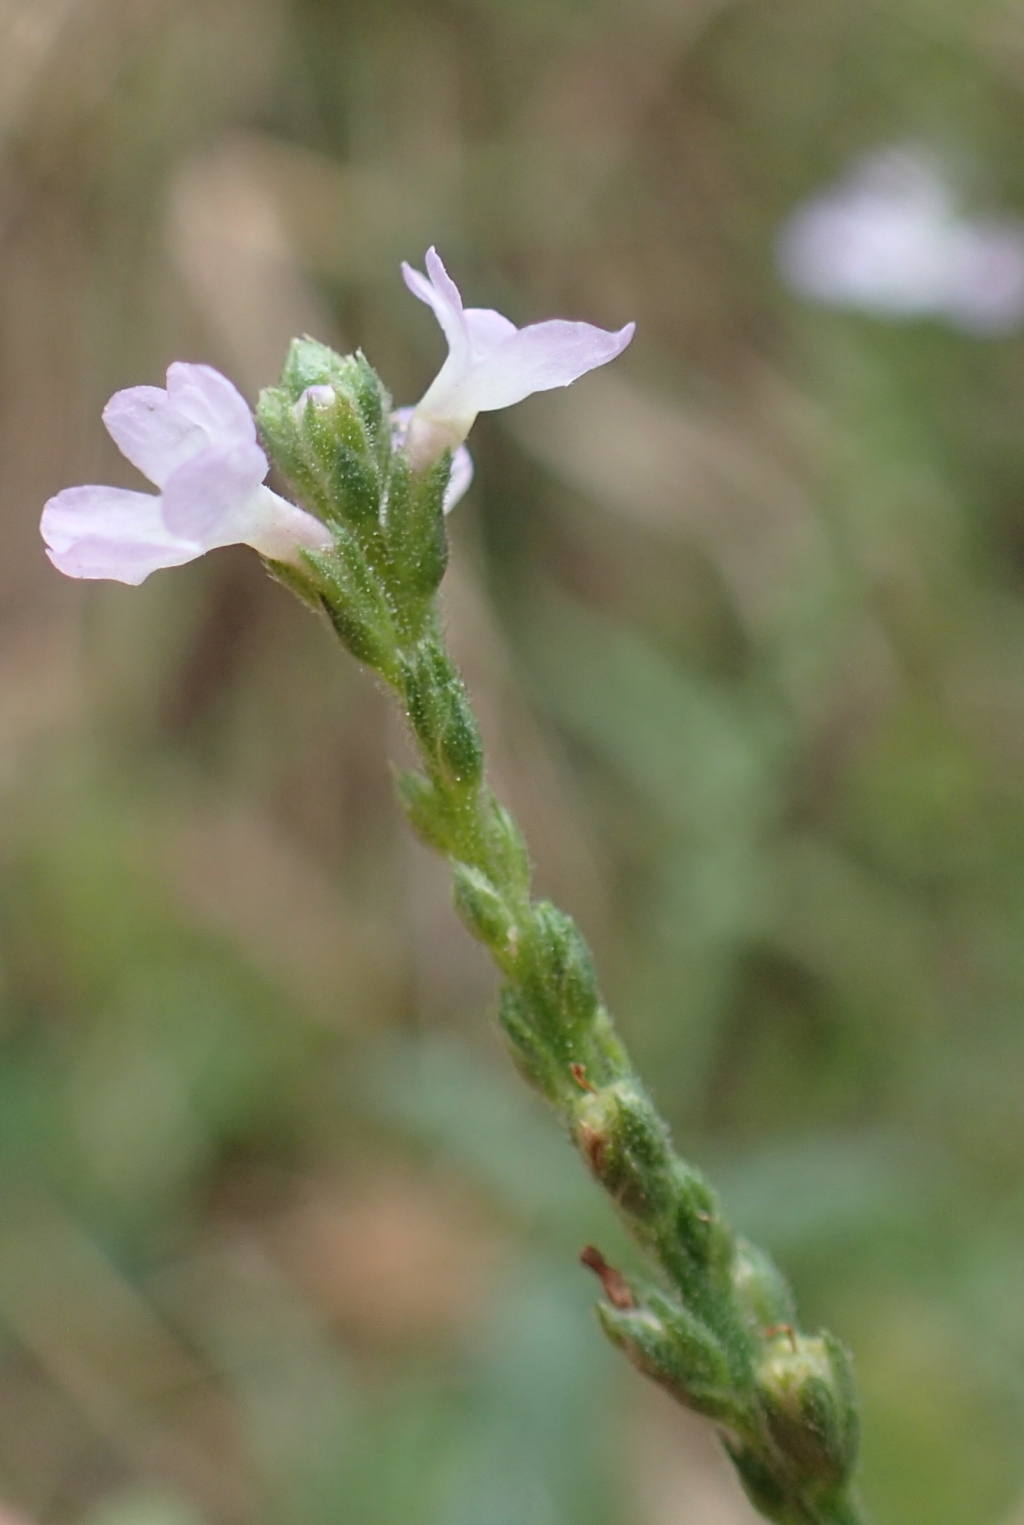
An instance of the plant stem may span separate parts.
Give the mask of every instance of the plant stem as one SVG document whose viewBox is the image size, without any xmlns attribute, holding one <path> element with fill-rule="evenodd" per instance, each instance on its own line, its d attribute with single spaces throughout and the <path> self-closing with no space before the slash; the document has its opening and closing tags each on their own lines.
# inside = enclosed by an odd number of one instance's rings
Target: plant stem
<svg viewBox="0 0 1024 1525">
<path fill-rule="evenodd" d="M 518 1069 L 552 1103 L 591 1173 L 608 1192 L 636 1241 L 660 1272 L 659 1286 L 623 1276 L 589 1246 L 582 1258 L 601 1278 L 605 1296 L 597 1311 L 604 1330 L 640 1369 L 669 1390 L 682 1404 L 714 1420 L 754 1503 L 780 1525 L 861 1525 L 864 1515 L 849 1482 L 857 1447 L 857 1410 L 847 1355 L 832 1337 L 799 1334 L 789 1289 L 768 1257 L 732 1233 L 704 1176 L 675 1153 L 668 1132 L 632 1065 L 599 993 L 590 951 L 572 920 L 549 902 L 532 899 L 529 856 L 517 826 L 486 785 L 479 734 L 467 694 L 435 619 L 420 640 L 401 648 L 395 688 L 419 748 L 424 772 L 397 777 L 398 795 L 416 832 L 452 864 L 457 909 L 471 933 L 487 947 L 503 977 L 497 1015 Z"/>
</svg>

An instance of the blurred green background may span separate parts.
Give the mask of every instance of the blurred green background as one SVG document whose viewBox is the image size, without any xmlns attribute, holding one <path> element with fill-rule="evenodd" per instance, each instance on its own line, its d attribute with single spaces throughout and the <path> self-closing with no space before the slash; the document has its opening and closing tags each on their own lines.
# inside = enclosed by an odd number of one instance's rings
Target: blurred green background
<svg viewBox="0 0 1024 1525">
<path fill-rule="evenodd" d="M 600 1340 L 577 1251 L 589 1238 L 621 1256 L 620 1232 L 554 1127 L 518 1084 L 487 1024 L 495 980 L 450 911 L 445 871 L 410 841 L 392 802 L 386 761 L 403 743 L 384 698 L 246 550 L 225 550 L 136 590 L 65 582 L 44 561 L 36 525 L 46 496 L 80 480 L 139 485 L 99 426 L 106 396 L 183 358 L 218 364 L 254 398 L 296 331 L 368 352 L 401 403 L 418 397 L 444 352 L 434 321 L 401 287 L 397 265 L 435 241 L 470 301 L 527 321 L 557 315 L 640 328 L 625 358 L 572 388 L 481 419 L 472 439 L 478 482 L 455 516 L 447 608 L 452 641 L 479 704 L 495 784 L 522 816 L 546 891 L 584 924 L 624 1032 L 686 1152 L 713 1172 L 737 1226 L 768 1244 L 794 1278 L 807 1325 L 828 1324 L 855 1350 L 865 1401 L 864 1488 L 878 1521 L 922 1525 L 1024 1520 L 1024 338 L 971 339 L 932 322 L 886 323 L 804 307 L 779 285 L 772 244 L 786 212 L 880 143 L 924 140 L 962 167 L 976 205 L 1024 210 L 1024 4 L 1002 0 L 0 0 L 0 969 L 0 1495 L 19 1517 L 46 1525 L 747 1525 L 752 1517 L 704 1430 L 648 1389 Z"/>
</svg>

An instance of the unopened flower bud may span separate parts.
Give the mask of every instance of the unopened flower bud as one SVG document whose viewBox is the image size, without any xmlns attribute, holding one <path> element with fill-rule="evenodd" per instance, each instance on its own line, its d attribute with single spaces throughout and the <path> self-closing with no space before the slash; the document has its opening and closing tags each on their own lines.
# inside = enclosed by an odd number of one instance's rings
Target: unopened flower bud
<svg viewBox="0 0 1024 1525">
<path fill-rule="evenodd" d="M 504 986 L 499 995 L 498 1020 L 509 1042 L 514 1063 L 525 1079 L 553 1101 L 559 1099 L 562 1083 L 562 1072 L 558 1057 L 537 1029 L 528 1006 L 509 986 Z"/>
<path fill-rule="evenodd" d="M 283 369 L 280 387 L 264 390 L 259 401 L 258 418 L 262 434 L 273 459 L 308 505 L 325 519 L 373 526 L 380 520 L 391 457 L 389 400 L 377 376 L 361 354 L 342 356 L 314 340 L 294 340 Z"/>
<path fill-rule="evenodd" d="M 453 867 L 455 906 L 462 920 L 473 935 L 490 948 L 499 964 L 506 968 L 514 961 L 516 940 L 514 920 L 504 899 L 485 874 L 468 865 L 456 862 Z"/>
<path fill-rule="evenodd" d="M 332 385 L 323 384 L 307 387 L 294 404 L 292 410 L 297 424 L 301 426 L 308 406 L 317 409 L 329 409 L 337 402 L 337 393 Z"/>
<path fill-rule="evenodd" d="M 649 1218 L 665 1210 L 672 1198 L 672 1158 L 668 1133 L 648 1098 L 634 1080 L 622 1080 L 580 1097 L 575 1109 L 574 1130 L 576 1141 L 595 1176 L 623 1209 L 639 1217 Z"/>
<path fill-rule="evenodd" d="M 650 1287 L 644 1287 L 632 1307 L 621 1307 L 609 1302 L 597 1305 L 598 1317 L 608 1337 L 621 1347 L 636 1367 L 664 1387 L 681 1402 L 700 1413 L 728 1422 L 737 1416 L 737 1403 L 734 1381 L 725 1349 L 707 1326 L 684 1307 Z"/>
<path fill-rule="evenodd" d="M 561 1033 L 567 1057 L 574 1048 L 578 1028 L 593 1021 L 599 1006 L 599 991 L 591 954 L 575 923 L 550 902 L 540 901 L 535 906 L 525 954 L 529 967 L 527 982 L 539 1009 L 543 1009 L 554 1033 Z"/>
<path fill-rule="evenodd" d="M 849 1476 L 856 1458 L 859 1436 L 857 1415 L 850 1358 L 831 1335 L 806 1336 L 787 1328 L 779 1331 L 768 1344 L 757 1372 L 758 1391 L 774 1441 L 802 1474 L 828 1484 L 839 1484 Z"/>
<path fill-rule="evenodd" d="M 513 890 L 525 894 L 529 891 L 531 879 L 531 866 L 529 854 L 525 841 L 514 819 L 487 789 L 486 805 L 488 828 L 488 841 L 491 858 L 495 865 L 496 877 Z"/>
<path fill-rule="evenodd" d="M 474 790 L 481 783 L 483 768 L 483 750 L 478 728 L 461 679 L 449 658 L 435 643 L 426 640 L 403 665 L 402 684 L 409 720 L 424 750 L 433 760 L 449 784 Z"/>
<path fill-rule="evenodd" d="M 448 800 L 425 776 L 414 772 L 396 773 L 395 784 L 399 801 L 412 828 L 426 845 L 445 855 L 452 851 L 454 827 Z"/>
<path fill-rule="evenodd" d="M 330 551 L 310 555 L 309 559 L 319 575 L 324 591 L 321 603 L 337 632 L 354 656 L 394 681 L 396 675 L 396 634 L 390 610 L 381 588 L 354 534 L 342 525 L 336 525 Z"/>
<path fill-rule="evenodd" d="M 383 522 L 390 559 L 390 575 L 395 591 L 401 595 L 403 604 L 422 603 L 432 598 L 442 580 L 448 561 L 448 544 L 444 521 L 451 462 L 446 455 L 423 473 L 414 473 L 405 454 L 398 453 L 392 462 Z"/>
</svg>

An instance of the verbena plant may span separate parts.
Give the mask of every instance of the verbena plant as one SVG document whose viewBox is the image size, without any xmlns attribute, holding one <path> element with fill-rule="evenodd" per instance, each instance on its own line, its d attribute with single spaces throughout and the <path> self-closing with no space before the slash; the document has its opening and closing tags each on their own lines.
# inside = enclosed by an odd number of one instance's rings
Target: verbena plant
<svg viewBox="0 0 1024 1525">
<path fill-rule="evenodd" d="M 518 329 L 497 312 L 465 308 L 435 251 L 429 251 L 427 277 L 405 267 L 409 288 L 433 308 L 449 342 L 449 358 L 417 408 L 395 413 L 382 381 L 362 355 L 343 357 L 309 338 L 293 342 L 279 385 L 262 393 L 255 421 L 233 384 L 208 367 L 178 364 L 168 371 L 167 388 L 135 387 L 112 397 L 103 417 L 121 451 L 160 489 L 156 495 L 99 486 L 68 488 L 46 504 L 42 528 L 53 563 L 68 575 L 139 583 L 155 569 L 181 564 L 217 546 L 242 542 L 257 548 L 272 573 L 327 619 L 351 653 L 379 676 L 397 697 L 419 750 L 423 770 L 396 776 L 399 799 L 415 832 L 451 863 L 456 908 L 471 933 L 487 947 L 502 977 L 497 1015 L 518 1069 L 554 1106 L 592 1174 L 611 1197 L 653 1269 L 650 1280 L 623 1274 L 591 1246 L 582 1255 L 603 1286 L 597 1315 L 610 1339 L 682 1404 L 714 1421 L 753 1503 L 778 1525 L 852 1525 L 863 1518 L 853 1485 L 859 1417 L 849 1356 L 833 1336 L 800 1332 L 788 1285 L 766 1254 L 733 1233 L 704 1175 L 676 1154 L 666 1126 L 636 1072 L 601 997 L 590 952 L 574 922 L 553 904 L 532 897 L 530 859 L 522 835 L 486 782 L 482 741 L 466 690 L 447 648 L 437 599 L 448 559 L 445 515 L 468 485 L 473 469 L 463 443 L 477 413 L 571 381 L 620 354 L 632 337 L 632 324 L 613 334 L 587 324 L 556 321 Z M 294 504 L 264 486 L 271 461 L 290 485 Z"/>
</svg>

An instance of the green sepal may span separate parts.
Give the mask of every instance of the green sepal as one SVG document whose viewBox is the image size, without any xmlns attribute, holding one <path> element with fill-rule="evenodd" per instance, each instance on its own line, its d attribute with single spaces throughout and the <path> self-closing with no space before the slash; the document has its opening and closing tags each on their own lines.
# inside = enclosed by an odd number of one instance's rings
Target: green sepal
<svg viewBox="0 0 1024 1525">
<path fill-rule="evenodd" d="M 305 552 L 305 558 L 319 575 L 322 585 L 320 602 L 340 637 L 355 657 L 394 682 L 397 670 L 397 638 L 390 610 L 381 588 L 353 534 L 342 525 L 334 525 L 335 546 L 330 552 Z"/>
<path fill-rule="evenodd" d="M 359 523 L 379 525 L 387 476 L 380 467 L 375 448 L 375 431 L 363 414 L 359 394 L 353 386 L 338 384 L 332 386 L 325 400 L 307 399 L 305 406 L 296 403 L 293 411 L 298 412 L 298 425 L 307 456 L 313 461 L 329 503 L 332 517 Z M 347 371 L 357 364 L 356 357 L 348 357 Z"/>
<path fill-rule="evenodd" d="M 664 1213 L 672 1202 L 672 1153 L 668 1132 L 650 1101 L 636 1081 L 624 1078 L 578 1099 L 574 1108 L 573 1131 L 578 1145 L 603 1187 L 624 1211 L 643 1221 Z"/>
<path fill-rule="evenodd" d="M 358 408 L 365 429 L 367 441 L 375 461 L 377 472 L 382 480 L 386 480 L 390 472 L 393 457 L 391 419 L 392 398 L 377 373 L 360 350 L 345 358 L 345 379 Z"/>
<path fill-rule="evenodd" d="M 847 1481 L 857 1456 L 859 1429 L 850 1359 L 843 1347 L 830 1335 L 805 1336 L 789 1330 L 777 1334 L 769 1343 L 756 1372 L 759 1397 L 773 1438 L 798 1477 L 834 1486 Z"/>
<path fill-rule="evenodd" d="M 321 385 L 334 385 L 340 376 L 343 357 L 326 345 L 306 335 L 291 342 L 281 373 L 280 386 L 290 402 L 295 403 L 304 391 L 311 387 Z"/>
<path fill-rule="evenodd" d="M 672 1166 L 673 1189 L 673 1206 L 670 1230 L 674 1241 L 685 1250 L 685 1264 L 690 1266 L 697 1281 L 704 1282 L 712 1270 L 730 1277 L 733 1248 L 733 1235 L 723 1219 L 717 1197 L 704 1176 L 697 1168 L 675 1157 Z M 690 1289 L 685 1273 L 681 1288 L 689 1293 Z"/>
<path fill-rule="evenodd" d="M 488 947 L 502 969 L 509 970 L 514 963 L 516 951 L 516 931 L 514 918 L 502 895 L 486 875 L 477 869 L 457 861 L 453 863 L 454 901 L 458 913 L 472 935 Z"/>
<path fill-rule="evenodd" d="M 534 1024 L 528 1006 L 510 986 L 504 985 L 499 994 L 498 1021 L 508 1040 L 515 1065 L 524 1078 L 556 1104 L 561 1098 L 563 1086 L 562 1069 L 557 1056 L 553 1054 Z"/>
<path fill-rule="evenodd" d="M 401 452 L 395 455 L 390 475 L 384 526 L 389 555 L 389 577 L 396 601 L 425 605 L 433 596 L 442 581 L 448 563 L 448 542 L 445 528 L 443 503 L 450 473 L 451 457 L 448 451 L 425 472 L 414 473 L 406 455 Z"/>
<path fill-rule="evenodd" d="M 735 1390 L 727 1353 L 710 1329 L 687 1309 L 652 1288 L 644 1287 L 637 1295 L 637 1307 L 622 1309 L 603 1302 L 597 1305 L 597 1315 L 606 1335 L 622 1348 L 634 1365 L 690 1408 L 723 1422 L 736 1422 L 743 1410 Z"/>
<path fill-rule="evenodd" d="M 313 576 L 310 569 L 297 567 L 293 564 L 280 562 L 263 556 L 263 563 L 270 576 L 284 586 L 310 608 L 319 613 L 323 611 L 322 594 L 319 578 Z"/>
<path fill-rule="evenodd" d="M 795 1501 L 792 1505 L 786 1487 L 775 1470 L 760 1452 L 725 1435 L 723 1442 L 748 1497 L 758 1511 L 777 1525 L 806 1525 L 806 1517 Z"/>
<path fill-rule="evenodd" d="M 265 388 L 260 392 L 256 409 L 256 417 L 262 441 L 273 464 L 287 480 L 295 495 L 306 509 L 324 520 L 329 516 L 330 503 L 320 471 L 305 447 L 300 426 L 289 397 L 280 388 Z"/>
<path fill-rule="evenodd" d="M 832 1373 L 832 1386 L 840 1419 L 842 1453 L 845 1460 L 845 1475 L 850 1475 L 855 1468 L 860 1448 L 860 1412 L 852 1353 L 829 1330 L 822 1330 L 820 1336 L 829 1354 Z"/>
<path fill-rule="evenodd" d="M 372 454 L 354 449 L 340 440 L 335 447 L 329 470 L 329 485 L 332 517 L 346 520 L 352 523 L 376 527 L 379 523 L 385 485 L 378 474 Z"/>
<path fill-rule="evenodd" d="M 455 843 L 457 828 L 445 796 L 422 774 L 407 771 L 395 773 L 395 786 L 399 801 L 414 832 L 428 846 L 446 856 L 452 852 Z"/>
<path fill-rule="evenodd" d="M 731 1278 L 735 1297 L 739 1306 L 748 1317 L 752 1327 L 762 1336 L 772 1336 L 778 1329 L 794 1325 L 796 1313 L 793 1295 L 784 1277 L 768 1254 L 742 1237 L 736 1237 L 731 1268 Z"/>
<path fill-rule="evenodd" d="M 621 1077 L 630 1070 L 628 1054 L 615 1029 L 610 1015 L 606 1007 L 600 1004 L 591 1024 L 592 1051 L 601 1056 L 602 1069 L 608 1073 L 603 1078 L 609 1081 Z"/>
<path fill-rule="evenodd" d="M 483 748 L 476 722 L 461 679 L 450 660 L 432 639 L 421 643 L 402 663 L 401 685 L 409 719 L 427 757 L 433 761 L 447 782 L 469 792 L 479 788 L 483 771 Z"/>
<path fill-rule="evenodd" d="M 482 808 L 485 824 L 486 846 L 488 861 L 495 879 L 503 885 L 509 894 L 521 898 L 528 897 L 532 875 L 532 867 L 526 843 L 512 816 L 498 801 L 490 790 L 485 788 Z"/>
<path fill-rule="evenodd" d="M 560 1035 L 566 1055 L 580 1060 L 589 1057 L 581 1045 L 582 1029 L 593 1020 L 599 1008 L 600 998 L 595 970 L 589 949 L 573 920 L 548 901 L 535 903 L 523 950 L 524 984 L 539 1008 L 544 1011 L 554 1034 Z"/>
</svg>

